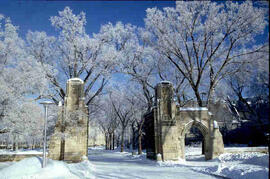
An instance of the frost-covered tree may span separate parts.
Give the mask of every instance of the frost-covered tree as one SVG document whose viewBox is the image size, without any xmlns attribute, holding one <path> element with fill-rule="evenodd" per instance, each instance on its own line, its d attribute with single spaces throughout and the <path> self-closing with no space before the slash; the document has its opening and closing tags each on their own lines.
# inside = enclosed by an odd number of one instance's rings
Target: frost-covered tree
<svg viewBox="0 0 270 179">
<path fill-rule="evenodd" d="M 263 33 L 265 28 L 268 23 L 266 19 L 266 11 L 262 8 L 255 7 L 251 1 L 240 2 L 242 3 L 228 1 L 224 3 L 191 1 L 177 1 L 175 7 L 167 7 L 162 10 L 155 8 L 147 9 L 147 15 L 145 19 L 145 25 L 149 33 L 146 36 L 150 44 L 162 54 L 163 60 L 172 64 L 177 70 L 187 81 L 192 89 L 199 105 L 203 105 L 202 95 L 205 94 L 207 103 L 213 99 L 214 95 L 215 89 L 219 82 L 227 76 L 231 75 L 236 72 L 233 67 L 237 65 L 240 67 L 243 62 L 242 57 L 262 51 L 265 43 L 261 42 L 256 39 L 257 36 Z"/>
<path fill-rule="evenodd" d="M 47 81 L 45 76 L 41 69 L 41 65 L 26 54 L 24 41 L 18 36 L 17 27 L 12 24 L 9 18 L 2 16 L 0 18 L 0 91 L 0 133 L 4 133 L 14 139 L 13 142 L 18 142 L 18 139 L 24 140 L 29 140 L 33 135 L 33 139 L 37 139 L 41 136 L 35 135 L 40 130 L 41 120 L 40 116 L 41 112 L 40 108 L 34 100 L 36 96 L 46 93 L 47 85 Z"/>
<path fill-rule="evenodd" d="M 116 132 L 119 131 L 119 136 L 120 141 L 121 149 L 124 149 L 124 144 L 128 141 L 127 146 L 128 148 L 132 146 L 133 151 L 138 147 L 138 151 L 141 151 L 142 147 L 142 142 L 143 131 L 142 127 L 144 122 L 144 118 L 142 118 L 142 114 L 144 114 L 147 110 L 148 105 L 144 95 L 139 86 L 136 82 L 129 82 L 123 86 L 120 84 L 111 89 L 109 101 L 109 105 L 113 108 L 112 114 L 117 117 L 118 122 L 118 126 Z"/>
<path fill-rule="evenodd" d="M 138 86 L 143 92 L 144 96 L 147 101 L 148 105 L 148 109 L 150 109 L 152 105 L 154 86 L 159 79 L 156 68 L 157 64 L 156 57 L 157 59 L 159 54 L 153 49 L 149 46 L 147 46 L 143 38 L 144 34 L 144 29 L 134 26 L 130 24 L 124 24 L 118 21 L 114 26 L 111 22 L 102 26 L 99 35 L 98 33 L 99 38 L 103 39 L 105 43 L 110 46 L 117 55 L 117 64 L 116 71 L 127 75 L 126 77 L 140 85 Z"/>
<path fill-rule="evenodd" d="M 175 96 L 177 100 L 177 102 L 180 106 L 184 106 L 186 104 L 190 101 L 194 100 L 194 98 L 192 94 L 191 93 L 192 90 L 185 77 L 175 68 L 174 68 L 173 64 L 169 63 L 161 58 L 157 61 L 159 62 L 157 66 L 158 70 L 158 74 L 161 80 L 166 81 L 171 81 L 174 87 Z"/>
<path fill-rule="evenodd" d="M 49 36 L 44 32 L 34 32 L 30 31 L 27 33 L 26 40 L 26 51 L 27 55 L 35 60 L 35 63 L 39 63 L 40 64 L 40 68 L 46 79 L 51 83 L 49 87 L 48 91 L 49 92 L 40 94 L 37 98 L 39 99 L 46 98 L 51 98 L 55 100 L 53 101 L 57 104 L 58 101 L 54 99 L 54 96 L 57 90 L 58 90 L 57 86 L 59 86 L 58 82 L 53 80 L 53 77 L 57 74 L 58 70 L 55 68 L 55 64 L 54 59 L 56 58 L 55 47 L 55 41 L 56 41 L 55 37 L 51 37 Z"/>
<path fill-rule="evenodd" d="M 110 94 L 110 105 L 112 106 L 113 110 L 116 115 L 119 122 L 121 133 L 120 135 L 121 139 L 120 138 L 121 152 L 125 151 L 124 150 L 124 142 L 128 127 L 130 126 L 136 115 L 138 113 L 137 102 L 135 97 L 131 95 L 129 88 L 129 86 L 123 87 L 122 88 L 118 86 L 115 88 L 118 90 L 112 90 Z"/>
<path fill-rule="evenodd" d="M 132 87 L 129 88 L 130 94 L 128 98 L 128 101 L 135 106 L 134 109 L 134 113 L 132 117 L 132 123 L 131 128 L 132 126 L 133 134 L 132 138 L 133 140 L 133 151 L 134 149 L 136 144 L 138 144 L 138 154 L 142 154 L 142 140 L 144 133 L 143 127 L 144 123 L 145 120 L 143 115 L 149 110 L 148 106 L 149 104 L 147 100 L 145 98 L 144 92 L 139 89 L 141 88 L 137 88 L 136 85 L 131 83 Z"/>
<path fill-rule="evenodd" d="M 41 141 L 42 137 L 43 125 L 44 121 L 43 120 L 44 118 L 42 114 L 42 109 L 33 101 L 26 101 L 21 103 L 16 105 L 16 104 L 12 106 L 12 108 L 9 112 L 8 114 L 3 121 L 4 125 L 7 126 L 11 138 L 13 143 L 13 148 L 14 150 L 18 148 L 18 142 L 22 142 L 27 143 L 32 146 Z"/>
<path fill-rule="evenodd" d="M 262 54 L 250 55 L 248 56 L 246 61 L 251 61 L 241 68 L 238 72 L 231 76 L 226 79 L 226 83 L 230 90 L 230 99 L 237 101 L 242 104 L 242 107 L 246 109 L 250 114 L 250 116 L 244 116 L 244 120 L 256 120 L 260 126 L 263 126 L 265 122 L 262 121 L 263 116 L 260 115 L 264 112 L 264 118 L 269 118 L 269 116 L 265 117 L 265 112 L 263 111 L 267 106 L 269 109 L 269 53 L 260 53 Z M 267 47 L 266 51 L 270 48 Z M 269 124 L 269 119 L 268 122 Z"/>
<path fill-rule="evenodd" d="M 111 73 L 111 69 L 114 64 L 115 57 L 114 53 L 109 46 L 104 45 L 103 39 L 100 39 L 95 33 L 92 38 L 86 33 L 85 28 L 86 21 L 85 14 L 82 12 L 76 16 L 68 6 L 63 11 L 59 11 L 59 15 L 51 17 L 50 20 L 52 25 L 59 33 L 57 37 L 49 37 L 43 32 L 28 32 L 27 39 L 29 50 L 29 54 L 34 57 L 37 61 L 42 63 L 44 66 L 48 66 L 52 68 L 45 68 L 46 74 L 50 81 L 53 90 L 50 95 L 50 98 L 56 102 L 64 100 L 65 94 L 65 86 L 67 79 L 78 77 L 84 81 L 85 85 L 86 106 L 92 103 L 93 99 L 101 93 Z"/>
<path fill-rule="evenodd" d="M 119 121 L 117 116 L 115 112 L 111 103 L 111 101 L 108 95 L 105 96 L 100 99 L 100 101 L 101 107 L 97 115 L 95 115 L 95 118 L 99 118 L 96 120 L 105 136 L 105 149 L 110 150 L 114 150 L 115 147 L 116 131 L 119 126 Z"/>
</svg>

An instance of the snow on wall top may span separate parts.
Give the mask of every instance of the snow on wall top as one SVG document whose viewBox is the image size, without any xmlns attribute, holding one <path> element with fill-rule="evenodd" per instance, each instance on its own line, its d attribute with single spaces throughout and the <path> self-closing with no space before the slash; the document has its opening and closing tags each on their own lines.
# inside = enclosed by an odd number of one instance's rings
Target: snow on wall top
<svg viewBox="0 0 270 179">
<path fill-rule="evenodd" d="M 84 81 L 82 79 L 78 78 L 72 78 L 68 80 L 68 82 L 71 81 L 79 81 L 83 83 Z"/>
<path fill-rule="evenodd" d="M 206 107 L 184 107 L 186 108 L 181 107 L 180 106 L 179 111 L 206 111 L 209 109 Z"/>
</svg>

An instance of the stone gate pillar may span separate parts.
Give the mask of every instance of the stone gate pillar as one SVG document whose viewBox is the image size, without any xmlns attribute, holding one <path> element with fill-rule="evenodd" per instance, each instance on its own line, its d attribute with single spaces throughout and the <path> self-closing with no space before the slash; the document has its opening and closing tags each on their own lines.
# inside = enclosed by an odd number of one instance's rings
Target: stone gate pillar
<svg viewBox="0 0 270 179">
<path fill-rule="evenodd" d="M 207 160 L 212 159 L 218 156 L 224 152 L 224 146 L 222 136 L 219 130 L 217 123 L 207 108 L 199 107 L 188 107 L 186 108 L 176 107 L 173 97 L 174 96 L 174 92 L 172 83 L 165 81 L 163 81 L 156 86 L 155 91 L 155 104 L 151 111 L 150 111 L 144 115 L 145 120 L 144 127 L 146 134 L 145 138 L 146 140 L 147 157 L 153 159 L 160 159 L 160 155 L 163 161 L 170 160 L 179 160 L 179 158 L 185 159 L 185 135 L 193 125 L 194 126 L 199 129 L 202 133 L 204 137 L 205 149 L 205 159 Z"/>
<path fill-rule="evenodd" d="M 81 161 L 83 156 L 87 156 L 88 129 L 88 123 L 87 108 L 84 101 L 85 100 L 84 95 L 84 83 L 81 79 L 77 78 L 73 78 L 68 80 L 67 85 L 67 91 L 65 99 L 65 121 L 66 125 L 65 132 L 66 134 L 65 145 L 64 160 L 68 161 L 77 162 Z"/>
<path fill-rule="evenodd" d="M 213 159 L 217 157 L 223 153 L 224 153 L 224 145 L 222 135 L 219 130 L 219 127 L 217 121 L 216 121 L 211 118 L 211 121 L 210 126 L 211 126 L 209 130 L 210 130 L 209 136 L 210 140 L 210 144 L 209 153 L 205 155 L 206 160 Z"/>
<path fill-rule="evenodd" d="M 66 94 L 63 106 L 59 104 L 59 109 L 58 120 L 55 129 L 55 131 L 50 141 L 49 148 L 49 158 L 57 160 L 64 160 L 70 162 L 78 162 L 82 161 L 82 157 L 88 155 L 88 148 L 87 150 L 88 142 L 88 113 L 87 106 L 85 106 L 84 89 L 84 83 L 81 79 L 77 78 L 72 78 L 67 81 L 66 90 Z M 62 135 L 65 138 L 61 138 Z"/>
<path fill-rule="evenodd" d="M 159 83 L 156 88 L 157 118 L 156 126 L 157 130 L 158 128 L 156 136 L 158 136 L 158 141 L 156 145 L 157 151 L 157 155 L 159 152 L 162 156 L 162 160 L 176 160 L 178 159 L 179 147 L 178 143 L 174 142 L 178 140 L 177 132 L 176 119 L 175 121 L 176 106 L 174 102 L 173 97 L 174 92 L 173 90 L 173 86 L 170 82 L 164 81 L 160 83 Z"/>
</svg>

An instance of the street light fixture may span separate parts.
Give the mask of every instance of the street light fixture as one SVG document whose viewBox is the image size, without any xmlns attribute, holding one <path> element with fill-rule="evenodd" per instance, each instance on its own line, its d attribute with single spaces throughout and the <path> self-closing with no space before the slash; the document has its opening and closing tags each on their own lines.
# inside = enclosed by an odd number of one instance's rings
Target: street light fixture
<svg viewBox="0 0 270 179">
<path fill-rule="evenodd" d="M 43 136 L 43 160 L 42 167 L 43 169 L 46 165 L 46 150 L 47 140 L 46 142 L 47 136 L 46 132 L 47 126 L 48 111 L 47 113 L 48 109 L 48 106 L 54 104 L 53 102 L 49 101 L 43 101 L 39 103 L 42 104 L 44 106 L 45 112 L 44 121 Z"/>
</svg>

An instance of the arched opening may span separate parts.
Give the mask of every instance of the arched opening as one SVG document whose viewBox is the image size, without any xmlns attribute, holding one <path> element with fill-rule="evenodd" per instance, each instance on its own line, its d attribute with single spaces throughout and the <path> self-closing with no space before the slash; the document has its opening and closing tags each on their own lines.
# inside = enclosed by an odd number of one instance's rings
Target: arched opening
<svg viewBox="0 0 270 179">
<path fill-rule="evenodd" d="M 183 145 L 185 153 L 184 153 L 186 161 L 201 161 L 205 160 L 205 152 L 209 152 L 207 151 L 208 149 L 206 148 L 209 148 L 208 135 L 208 130 L 207 126 L 200 121 L 192 120 L 185 125 L 184 136 L 184 145 Z M 202 153 L 203 150 L 202 150 L 204 146 L 204 153 L 203 151 Z"/>
<path fill-rule="evenodd" d="M 204 160 L 205 158 L 204 154 L 202 153 L 204 140 L 204 137 L 201 131 L 194 125 L 193 124 L 185 134 L 185 158 L 187 161 L 191 161 Z"/>
</svg>

